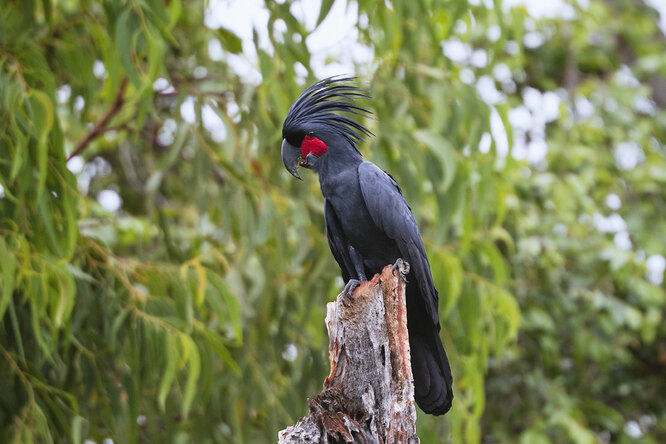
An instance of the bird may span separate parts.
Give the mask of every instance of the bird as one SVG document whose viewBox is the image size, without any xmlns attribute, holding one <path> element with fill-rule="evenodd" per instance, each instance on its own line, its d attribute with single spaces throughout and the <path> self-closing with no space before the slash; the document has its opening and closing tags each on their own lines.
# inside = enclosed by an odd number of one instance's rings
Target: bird
<svg viewBox="0 0 666 444">
<path fill-rule="evenodd" d="M 443 415 L 451 408 L 453 396 L 451 368 L 439 334 L 438 297 L 422 238 L 413 214 L 394 178 L 371 162 L 364 161 L 358 148 L 365 138 L 373 136 L 372 132 L 355 120 L 354 116 L 371 117 L 372 113 L 358 104 L 358 99 L 370 99 L 369 93 L 357 85 L 356 77 L 334 76 L 319 80 L 304 90 L 291 106 L 283 123 L 281 154 L 285 169 L 297 179 L 301 179 L 297 168 L 302 167 L 317 173 L 324 201 L 325 231 L 331 252 L 340 267 L 345 286 L 341 294 L 342 303 L 353 303 L 353 290 L 369 277 L 380 272 L 386 265 L 395 264 L 394 269 L 404 260 L 409 266 L 406 288 L 407 318 L 415 398 L 417 404 L 426 414 Z"/>
</svg>

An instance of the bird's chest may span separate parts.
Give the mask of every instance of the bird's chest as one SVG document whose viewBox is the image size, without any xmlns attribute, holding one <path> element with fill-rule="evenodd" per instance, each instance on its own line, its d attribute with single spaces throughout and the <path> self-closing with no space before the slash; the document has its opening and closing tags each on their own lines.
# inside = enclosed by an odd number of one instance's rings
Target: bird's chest
<svg viewBox="0 0 666 444">
<path fill-rule="evenodd" d="M 344 235 L 348 243 L 356 249 L 366 260 L 371 256 L 375 256 L 389 244 L 393 244 L 381 230 L 376 226 L 369 213 L 357 177 L 351 177 L 347 176 L 338 181 L 322 186 L 323 195 L 330 203 L 340 223 Z"/>
</svg>

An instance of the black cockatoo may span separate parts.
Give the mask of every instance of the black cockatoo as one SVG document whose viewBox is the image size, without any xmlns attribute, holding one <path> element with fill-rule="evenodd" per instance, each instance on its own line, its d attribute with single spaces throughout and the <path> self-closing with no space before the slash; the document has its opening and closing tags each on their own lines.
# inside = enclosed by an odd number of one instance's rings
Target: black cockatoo
<svg viewBox="0 0 666 444">
<path fill-rule="evenodd" d="M 371 162 L 364 161 L 357 147 L 363 136 L 373 135 L 370 131 L 343 112 L 366 116 L 371 113 L 353 102 L 356 98 L 368 98 L 366 92 L 353 85 L 353 78 L 330 77 L 308 87 L 292 105 L 283 124 L 282 158 L 287 171 L 300 180 L 297 170 L 300 165 L 318 174 L 324 202 L 326 233 L 330 248 L 340 268 L 346 285 L 342 297 L 351 299 L 352 293 L 359 283 L 379 272 L 387 265 L 403 259 L 411 266 L 407 279 L 406 298 L 408 326 L 416 402 L 424 412 L 436 415 L 444 414 L 450 409 L 452 401 L 452 378 L 448 359 L 439 336 L 438 293 L 434 286 L 429 263 L 416 221 L 395 180 Z"/>
</svg>

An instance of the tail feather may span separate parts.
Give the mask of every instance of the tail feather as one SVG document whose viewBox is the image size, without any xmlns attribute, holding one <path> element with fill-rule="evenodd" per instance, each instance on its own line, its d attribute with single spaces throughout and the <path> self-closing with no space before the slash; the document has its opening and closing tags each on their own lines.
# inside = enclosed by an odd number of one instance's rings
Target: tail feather
<svg viewBox="0 0 666 444">
<path fill-rule="evenodd" d="M 450 409 L 453 397 L 452 386 L 452 376 L 447 356 L 437 331 L 434 327 L 431 334 L 410 334 L 410 342 L 412 369 L 414 379 L 416 404 L 426 413 L 436 415 L 443 415 Z"/>
</svg>

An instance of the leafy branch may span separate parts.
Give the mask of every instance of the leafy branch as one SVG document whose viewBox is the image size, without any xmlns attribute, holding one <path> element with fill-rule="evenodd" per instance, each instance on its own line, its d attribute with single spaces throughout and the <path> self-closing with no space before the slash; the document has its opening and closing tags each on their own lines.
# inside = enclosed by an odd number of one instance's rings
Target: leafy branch
<svg viewBox="0 0 666 444">
<path fill-rule="evenodd" d="M 78 155 L 96 138 L 106 132 L 108 123 L 120 110 L 125 101 L 124 95 L 128 82 L 127 77 L 123 77 L 119 86 L 115 99 L 110 107 L 104 115 L 95 125 L 90 131 L 77 145 L 70 155 L 68 156 L 67 161 Z"/>
</svg>

